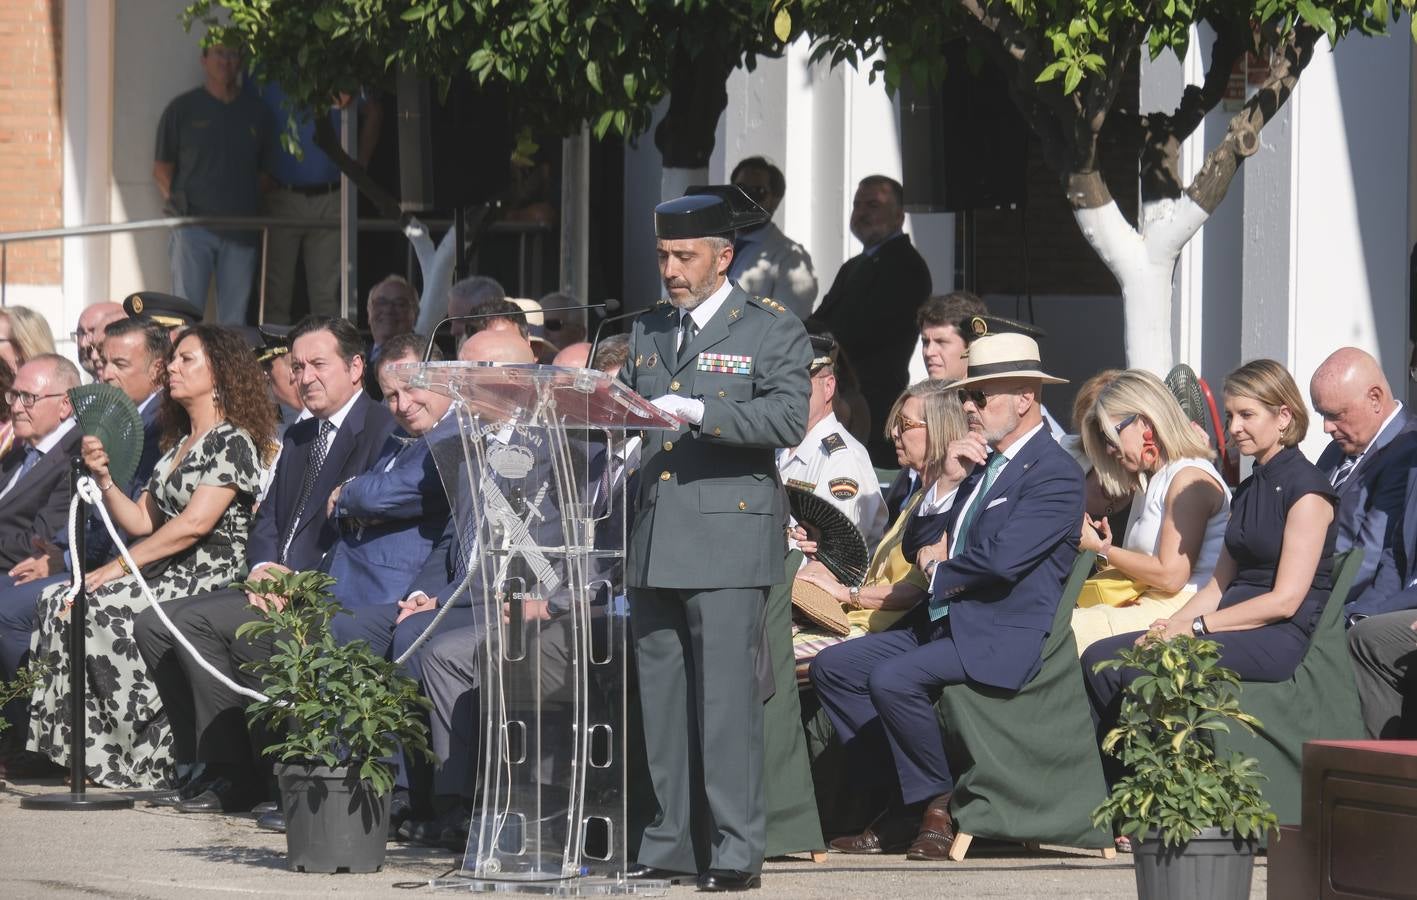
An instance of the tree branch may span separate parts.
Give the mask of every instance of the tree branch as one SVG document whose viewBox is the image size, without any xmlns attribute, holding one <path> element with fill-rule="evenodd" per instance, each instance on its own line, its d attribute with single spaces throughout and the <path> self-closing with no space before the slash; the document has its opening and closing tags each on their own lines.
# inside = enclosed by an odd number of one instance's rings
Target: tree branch
<svg viewBox="0 0 1417 900">
<path fill-rule="evenodd" d="M 412 217 L 402 210 L 397 199 L 372 178 L 366 169 L 346 153 L 327 114 L 314 115 L 315 130 L 314 135 L 315 143 L 354 185 L 364 195 L 375 205 L 381 216 L 398 221 L 405 226 Z"/>
<path fill-rule="evenodd" d="M 1269 76 L 1260 88 L 1231 119 L 1226 137 L 1208 155 L 1201 169 L 1185 193 L 1208 213 L 1213 213 L 1223 199 L 1235 174 L 1245 158 L 1257 152 L 1260 146 L 1259 132 L 1277 113 L 1292 93 L 1303 70 L 1312 59 L 1314 47 L 1322 33 L 1307 26 L 1299 26 L 1271 54 L 1271 67 Z"/>
<path fill-rule="evenodd" d="M 1184 141 L 1199 127 L 1208 113 L 1223 99 L 1235 62 L 1246 53 L 1249 40 L 1247 23 L 1216 19 L 1207 19 L 1216 34 L 1212 47 L 1210 63 L 1200 86 L 1191 85 L 1186 88 L 1176 109 L 1169 118 L 1172 132 L 1179 141 Z"/>
</svg>

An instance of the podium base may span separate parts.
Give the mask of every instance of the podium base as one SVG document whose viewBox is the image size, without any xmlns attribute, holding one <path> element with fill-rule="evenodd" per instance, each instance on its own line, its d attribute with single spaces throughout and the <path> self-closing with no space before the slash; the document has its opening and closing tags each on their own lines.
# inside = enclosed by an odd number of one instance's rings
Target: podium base
<svg viewBox="0 0 1417 900">
<path fill-rule="evenodd" d="M 77 793 L 67 792 L 37 795 L 21 799 L 20 806 L 24 809 L 47 810 L 63 810 L 86 811 L 128 809 L 135 805 L 132 798 L 122 794 L 90 793 Z"/>
<path fill-rule="evenodd" d="M 435 890 L 451 890 L 486 893 L 527 894 L 554 897 L 568 897 L 626 895 L 645 897 L 657 897 L 666 895 L 671 887 L 668 881 L 638 881 L 618 880 L 601 876 L 589 876 L 543 881 L 504 880 L 460 876 L 430 880 L 429 885 Z"/>
</svg>

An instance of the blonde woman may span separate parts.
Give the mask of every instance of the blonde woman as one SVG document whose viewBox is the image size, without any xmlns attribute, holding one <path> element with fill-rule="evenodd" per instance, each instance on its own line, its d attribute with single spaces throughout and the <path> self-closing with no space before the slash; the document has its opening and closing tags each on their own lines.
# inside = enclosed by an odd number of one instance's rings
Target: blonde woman
<svg viewBox="0 0 1417 900">
<path fill-rule="evenodd" d="M 849 638 L 884 630 L 928 595 L 929 580 L 902 550 L 907 531 L 917 535 L 918 545 L 933 543 L 940 536 L 951 493 L 938 490 L 949 444 L 967 435 L 968 423 L 951 381 L 931 380 L 911 385 L 898 397 L 889 414 L 884 434 L 893 442 L 899 464 L 920 472 L 919 487 L 906 501 L 896 522 L 887 530 L 873 554 L 863 586 L 854 591 L 837 580 L 820 562 L 810 561 L 796 577 L 823 589 L 844 606 L 852 626 Z M 845 639 L 819 629 L 805 626 L 793 639 L 798 665 L 810 660 L 821 648 Z M 809 558 L 816 547 L 800 529 L 793 534 Z"/>
<path fill-rule="evenodd" d="M 1082 444 L 1105 496 L 1133 496 L 1123 542 L 1115 547 L 1107 518 L 1084 515 L 1080 545 L 1142 588 L 1138 597 L 1122 606 L 1097 605 L 1074 611 L 1072 624 L 1080 653 L 1099 639 L 1145 628 L 1179 610 L 1211 576 L 1221 552 L 1229 510 L 1229 491 L 1212 462 L 1212 449 L 1186 417 L 1165 384 L 1147 371 L 1130 370 L 1119 373 L 1101 389 L 1081 422 Z"/>
<path fill-rule="evenodd" d="M 40 355 L 55 352 L 55 343 L 50 329 L 44 317 L 32 309 L 22 306 L 0 307 L 0 360 L 6 361 L 15 373 L 28 361 Z"/>
</svg>

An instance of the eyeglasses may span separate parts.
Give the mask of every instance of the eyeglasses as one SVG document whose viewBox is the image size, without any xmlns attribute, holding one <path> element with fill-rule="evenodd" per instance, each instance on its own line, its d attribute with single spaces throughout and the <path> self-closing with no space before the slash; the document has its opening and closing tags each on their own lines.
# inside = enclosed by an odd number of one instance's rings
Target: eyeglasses
<svg viewBox="0 0 1417 900">
<path fill-rule="evenodd" d="M 973 389 L 959 389 L 958 394 L 958 398 L 961 405 L 967 402 L 972 402 L 979 409 L 984 408 L 987 404 L 990 396 L 981 390 Z"/>
<path fill-rule="evenodd" d="M 894 423 L 894 429 L 903 434 L 908 431 L 914 429 L 927 427 L 927 423 L 923 421 L 918 421 L 910 418 L 901 413 L 897 413 Z"/>
<path fill-rule="evenodd" d="M 10 390 L 5 392 L 4 399 L 6 406 L 13 406 L 17 401 L 21 403 L 25 409 L 32 409 L 39 400 L 64 396 L 63 392 L 38 395 L 27 392 Z"/>
<path fill-rule="evenodd" d="M 1140 417 L 1140 413 L 1134 413 L 1124 418 L 1114 426 L 1114 431 L 1118 436 L 1128 427 L 1132 424 Z"/>
</svg>

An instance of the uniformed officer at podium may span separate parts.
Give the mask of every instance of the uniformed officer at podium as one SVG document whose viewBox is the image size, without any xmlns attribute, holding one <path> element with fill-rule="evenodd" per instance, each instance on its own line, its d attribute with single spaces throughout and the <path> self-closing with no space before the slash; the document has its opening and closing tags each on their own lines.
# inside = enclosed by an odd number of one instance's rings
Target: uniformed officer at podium
<svg viewBox="0 0 1417 900">
<path fill-rule="evenodd" d="M 761 639 L 767 589 L 784 579 L 786 501 L 775 467 L 775 449 L 799 445 L 807 428 L 811 349 L 800 319 L 772 299 L 749 296 L 728 279 L 734 230 L 766 221 L 766 213 L 735 187 L 699 188 L 655 208 L 659 266 L 668 298 L 636 321 L 622 381 L 686 423 L 678 430 L 646 433 L 638 503 L 627 546 L 626 572 L 649 765 L 659 813 L 645 832 L 631 878 L 692 878 L 706 891 L 757 888 L 764 854 L 763 725 L 759 672 L 770 665 Z"/>
</svg>

